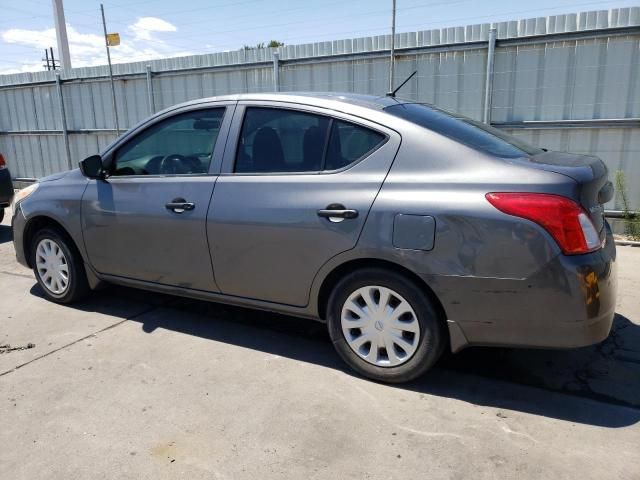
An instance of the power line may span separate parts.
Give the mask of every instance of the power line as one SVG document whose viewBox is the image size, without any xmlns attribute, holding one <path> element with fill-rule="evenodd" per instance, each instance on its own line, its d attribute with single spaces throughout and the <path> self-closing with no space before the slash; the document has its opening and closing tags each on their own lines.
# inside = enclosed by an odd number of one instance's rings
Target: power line
<svg viewBox="0 0 640 480">
<path fill-rule="evenodd" d="M 258 3 L 266 1 L 267 0 L 246 0 L 242 1 L 217 5 L 209 5 L 205 7 L 194 8 L 190 8 L 186 9 L 182 8 L 177 10 L 170 11 L 166 11 L 158 12 L 157 15 L 167 16 L 172 15 L 196 12 L 203 11 L 214 11 L 215 9 L 229 7 L 237 7 L 242 5 Z M 152 16 L 147 12 L 140 12 L 142 16 Z M 126 4 L 126 7 L 129 11 L 130 6 Z M 212 19 L 208 19 L 209 23 Z M 273 11 L 269 13 L 274 13 Z"/>
<path fill-rule="evenodd" d="M 330 32 L 323 34 L 319 34 L 312 36 L 313 40 L 310 39 L 308 34 L 303 35 L 279 37 L 278 40 L 283 41 L 290 44 L 292 40 L 305 39 L 309 42 L 317 41 L 317 39 L 329 36 L 333 37 L 337 40 L 336 35 L 349 35 L 349 38 L 361 38 L 371 32 L 388 30 L 388 26 L 382 26 L 369 28 L 365 31 L 358 32 L 353 30 L 348 30 L 337 32 Z M 406 24 L 401 26 L 404 31 L 412 27 L 421 27 L 442 24 L 442 21 L 435 21 L 431 22 L 423 22 L 412 24 Z M 496 18 L 495 14 L 492 15 L 468 17 L 460 17 L 447 20 L 449 22 L 455 22 L 473 19 L 490 18 Z M 522 14 L 541 11 L 538 9 L 529 9 L 516 11 L 506 12 L 499 15 Z M 609 2 L 605 0 L 586 2 L 572 5 L 576 7 L 600 4 Z M 232 47 L 239 48 L 240 44 L 217 44 L 216 48 L 223 49 L 226 47 Z M 560 6 L 556 7 L 550 7 L 543 10 L 556 10 L 566 8 L 566 6 Z M 196 38 L 203 35 L 199 35 L 183 36 L 179 38 Z M 285 24 L 279 24 L 279 26 L 287 26 L 299 23 L 297 22 L 289 22 Z M 187 46 L 182 45 L 181 48 L 188 50 L 192 50 Z M 196 49 L 193 54 L 203 50 L 201 49 Z M 230 33 L 225 31 L 215 33 Z M 446 2 L 449 4 L 453 2 Z"/>
<path fill-rule="evenodd" d="M 409 27 L 422 27 L 432 25 L 441 25 L 443 21 L 435 21 L 433 22 L 423 22 L 412 24 L 406 24 L 402 25 L 402 29 L 406 32 Z M 467 17 L 460 17 L 452 19 L 448 19 L 447 22 L 454 22 L 477 19 L 490 18 L 488 19 L 495 18 L 498 14 L 491 14 L 491 15 Z M 322 37 L 357 33 L 352 30 L 347 30 L 340 32 L 330 32 L 323 34 L 316 35 L 315 38 Z M 539 9 L 528 9 L 530 10 L 525 10 L 506 12 L 499 14 L 499 15 L 511 15 L 522 14 L 542 11 Z M 602 0 L 600 1 L 596 1 L 572 5 L 578 7 L 606 3 L 610 3 L 609 1 Z M 305 35 L 303 36 L 285 37 L 281 38 L 281 41 L 285 41 L 295 40 L 299 38 L 309 38 Z M 373 31 L 388 30 L 388 26 L 382 26 L 384 27 L 379 27 L 367 29 L 367 33 Z M 566 8 L 566 6 L 560 6 L 556 7 L 551 7 L 543 9 L 543 11 L 550 10 L 556 10 Z M 348 37 L 351 38 L 362 38 L 360 37 L 366 34 L 362 32 L 359 37 Z M 439 28 L 450 28 L 450 25 L 445 25 Z"/>
<path fill-rule="evenodd" d="M 453 22 L 482 19 L 486 18 L 493 19 L 498 16 L 524 14 L 534 12 L 540 12 L 609 3 L 605 0 L 584 2 L 540 9 L 531 9 L 503 12 L 499 14 L 491 14 L 483 16 L 462 17 L 447 19 L 446 22 Z M 347 30 L 336 32 L 321 33 L 313 35 L 308 34 L 282 37 L 278 35 L 278 40 L 288 42 L 304 38 L 308 43 L 328 36 L 335 37 L 342 35 L 347 35 L 351 38 L 364 36 L 376 31 L 388 30 L 388 26 L 367 28 L 363 31 Z M 211 34 L 210 32 L 196 34 L 172 36 L 166 41 L 155 39 L 145 39 L 141 42 L 159 45 L 165 49 L 173 47 L 178 47 L 192 54 L 205 53 L 213 53 L 211 48 L 193 50 L 193 45 L 176 44 L 174 39 L 196 38 Z M 299 20 L 266 25 L 260 27 L 239 29 L 237 25 L 233 30 L 216 31 L 215 34 L 230 33 L 241 33 L 258 28 L 273 27 L 284 27 L 294 25 L 307 24 L 311 22 L 323 22 L 344 19 L 352 22 L 352 18 L 345 18 L 343 14 L 321 19 L 316 18 L 303 21 Z M 398 8 L 398 11 L 410 11 L 419 8 L 428 8 L 439 5 L 450 5 L 454 3 L 463 3 L 471 0 L 455 0 L 451 2 L 436 2 L 425 5 L 414 5 L 407 7 Z M 429 22 L 399 25 L 405 32 L 412 27 L 423 28 L 432 25 L 442 25 L 443 20 Z M 215 49 L 224 49 L 228 47 L 235 49 L 240 49 L 242 42 L 215 45 Z M 388 10 L 369 12 L 359 16 L 376 16 L 384 12 L 388 15 Z M 156 54 L 163 56 L 157 58 L 165 58 L 176 55 L 173 53 L 160 51 Z M 11 44 L 16 48 L 36 48 L 18 44 Z M 131 3 L 135 4 L 152 3 L 147 1 Z M 184 25 L 199 23 L 199 21 L 183 24 Z M 301 10 L 307 7 L 298 7 L 294 10 Z M 330 4 L 344 3 L 339 0 Z M 72 22 L 76 25 L 86 25 L 76 22 Z M 255 0 L 244 2 L 247 3 L 255 3 Z M 12 62 L 8 63 L 25 64 L 20 62 Z M 216 8 L 215 6 L 203 8 Z"/>
<path fill-rule="evenodd" d="M 310 23 L 323 23 L 330 21 L 353 22 L 353 18 L 345 17 L 344 13 L 339 13 L 328 17 L 319 18 L 315 17 L 304 20 L 294 20 L 283 22 L 268 24 L 263 24 L 247 28 L 240 24 L 233 24 L 233 29 L 221 30 L 215 30 L 215 34 L 234 33 L 240 33 L 252 30 L 258 30 L 264 28 L 283 27 L 295 25 L 304 25 Z M 451 0 L 406 7 L 396 9 L 399 11 L 405 11 L 426 8 L 431 8 L 435 6 L 448 5 L 471 2 L 475 0 Z M 389 16 L 389 9 L 371 11 L 366 13 L 358 14 L 358 18 L 363 18 L 375 16 Z M 211 31 L 194 34 L 172 36 L 173 39 L 195 38 L 201 36 L 211 35 Z M 202 19 L 191 22 L 183 23 L 171 23 L 177 27 L 182 27 L 202 23 L 210 22 L 210 19 Z M 327 3 L 323 6 L 328 6 L 336 4 L 344 4 L 344 0 Z M 279 11 L 272 11 L 273 15 Z M 234 16 L 234 19 L 242 17 Z M 253 15 L 248 16 L 253 18 Z"/>
<path fill-rule="evenodd" d="M 257 26 L 239 30 L 237 26 L 232 29 L 215 31 L 215 35 L 226 34 L 242 33 L 252 30 L 258 30 L 263 28 L 286 27 L 296 25 L 322 23 L 335 20 L 353 21 L 349 18 L 344 18 L 344 14 L 318 19 L 316 18 L 302 21 L 298 20 Z M 193 50 L 193 45 L 177 44 L 174 40 L 193 39 L 211 35 L 211 31 L 185 35 L 173 35 L 166 41 L 151 39 L 145 41 L 165 46 L 168 46 L 167 42 L 186 50 Z M 353 39 L 355 35 L 364 36 L 369 32 L 388 30 L 388 25 L 369 28 L 364 31 L 347 30 L 315 35 L 311 38 L 319 38 L 340 35 L 349 35 Z M 473 0 L 454 0 L 447 2 L 443 1 L 429 4 L 400 8 L 396 9 L 402 12 L 419 8 L 430 8 L 434 6 L 464 3 Z M 601 0 L 547 8 L 542 10 L 555 10 L 566 8 L 611 3 L 607 0 Z M 405 31 L 410 27 L 422 27 L 433 25 L 442 24 L 442 21 L 435 21 L 401 25 Z M 496 13 L 484 16 L 462 17 L 446 20 L 450 22 L 488 18 L 496 18 Z M 389 9 L 366 13 L 358 16 L 363 17 L 389 15 Z M 303 38 L 309 38 L 309 34 L 285 37 L 278 36 L 278 40 L 287 42 Z M 503 13 L 499 15 L 521 14 L 542 11 L 538 9 L 528 9 Z M 234 48 L 241 48 L 241 42 L 237 43 L 218 44 L 216 48 L 223 49 L 227 47 Z M 201 48 L 195 51 L 202 51 Z M 180 27 L 180 23 L 175 26 Z"/>
<path fill-rule="evenodd" d="M 243 33 L 250 30 L 258 30 L 262 28 L 284 27 L 312 23 L 312 24 L 325 23 L 328 21 L 352 22 L 352 19 L 344 16 L 344 13 L 320 19 L 315 18 L 304 21 L 297 20 L 280 23 L 263 25 L 238 30 L 239 25 L 232 29 L 226 30 L 217 30 L 215 34 L 231 34 L 239 32 Z M 210 36 L 211 32 L 201 32 L 201 33 L 182 35 L 172 35 L 168 41 L 172 45 L 177 46 L 186 50 L 192 50 L 192 46 L 175 43 L 175 40 L 179 40 L 206 36 Z M 459 3 L 465 3 L 474 0 L 454 0 L 452 1 L 444 1 L 423 5 L 408 7 L 399 10 L 410 10 L 418 8 L 426 8 L 439 5 L 449 5 Z M 375 11 L 359 15 L 359 18 L 375 16 L 388 15 L 390 10 L 386 9 L 385 10 Z M 217 48 L 231 47 L 236 48 L 241 48 L 241 45 L 237 43 L 227 43 L 229 44 L 217 45 Z M 148 42 L 167 46 L 167 42 L 154 39 L 147 39 Z M 340 1 L 338 2 L 331 2 L 336 4 L 345 2 Z M 190 22 L 194 24 L 200 22 Z"/>
</svg>

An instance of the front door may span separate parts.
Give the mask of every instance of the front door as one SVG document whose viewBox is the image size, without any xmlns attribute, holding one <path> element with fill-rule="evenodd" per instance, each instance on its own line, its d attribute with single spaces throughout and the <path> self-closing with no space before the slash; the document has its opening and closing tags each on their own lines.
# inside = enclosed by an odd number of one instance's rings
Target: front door
<svg viewBox="0 0 640 480">
<path fill-rule="evenodd" d="M 221 291 L 226 294 L 298 306 L 306 305 L 313 278 L 324 263 L 334 256 L 355 246 L 371 206 L 391 165 L 399 144 L 399 135 L 385 128 L 362 120 L 351 120 L 347 116 L 327 115 L 324 110 L 296 106 L 282 107 L 249 105 L 237 107 L 229 139 L 234 148 L 225 154 L 223 172 L 216 185 L 208 218 L 207 227 L 216 279 Z"/>
<path fill-rule="evenodd" d="M 232 106 L 222 106 L 183 111 L 159 119 L 108 154 L 111 174 L 106 180 L 91 181 L 83 197 L 82 218 L 85 245 L 92 266 L 100 273 L 161 284 L 210 291 L 216 291 L 206 234 L 206 218 L 221 159 Z"/>
</svg>

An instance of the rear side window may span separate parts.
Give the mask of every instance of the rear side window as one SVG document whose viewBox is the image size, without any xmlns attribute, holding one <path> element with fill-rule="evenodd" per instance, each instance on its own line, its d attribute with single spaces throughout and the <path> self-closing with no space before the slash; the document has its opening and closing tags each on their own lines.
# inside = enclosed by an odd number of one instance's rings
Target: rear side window
<svg viewBox="0 0 640 480">
<path fill-rule="evenodd" d="M 339 120 L 333 120 L 332 126 L 326 159 L 325 170 L 334 170 L 342 168 L 358 160 L 366 155 L 373 150 L 384 141 L 385 136 L 367 128 Z"/>
<path fill-rule="evenodd" d="M 499 157 L 514 158 L 543 153 L 541 150 L 495 128 L 460 115 L 455 115 L 433 107 L 421 104 L 407 104 L 393 105 L 384 109 L 386 112 L 436 132 L 473 148 Z"/>
<path fill-rule="evenodd" d="M 379 146 L 386 139 L 384 135 L 364 127 L 325 116 L 292 110 L 256 107 L 249 107 L 246 111 L 236 153 L 235 172 L 242 173 L 317 172 L 342 168 L 358 160 Z"/>
</svg>

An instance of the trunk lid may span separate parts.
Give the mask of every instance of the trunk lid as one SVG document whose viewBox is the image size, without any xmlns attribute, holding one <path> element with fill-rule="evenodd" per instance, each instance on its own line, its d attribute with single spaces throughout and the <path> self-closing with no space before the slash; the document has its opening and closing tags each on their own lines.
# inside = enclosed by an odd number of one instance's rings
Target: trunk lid
<svg viewBox="0 0 640 480">
<path fill-rule="evenodd" d="M 528 157 L 527 162 L 530 166 L 561 174 L 571 178 L 577 182 L 578 188 L 579 201 L 589 215 L 601 237 L 604 238 L 605 233 L 604 204 L 613 198 L 614 190 L 612 183 L 608 180 L 608 169 L 602 160 L 595 156 L 581 155 L 568 153 L 547 151 Z"/>
</svg>

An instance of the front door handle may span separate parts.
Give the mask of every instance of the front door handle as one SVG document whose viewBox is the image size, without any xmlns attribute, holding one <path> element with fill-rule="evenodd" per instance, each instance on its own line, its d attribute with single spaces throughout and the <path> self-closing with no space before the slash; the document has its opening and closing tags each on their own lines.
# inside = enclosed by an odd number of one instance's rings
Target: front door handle
<svg viewBox="0 0 640 480">
<path fill-rule="evenodd" d="M 195 207 L 195 203 L 191 202 L 187 202 L 184 198 L 175 198 L 164 206 L 169 210 L 171 210 L 175 213 L 182 213 L 188 210 L 193 210 Z"/>
<path fill-rule="evenodd" d="M 345 219 L 353 219 L 358 217 L 358 211 L 354 209 L 346 209 L 343 205 L 339 204 L 331 204 L 325 208 L 317 211 L 317 215 L 321 217 L 326 218 L 335 223 L 343 221 Z"/>
</svg>

